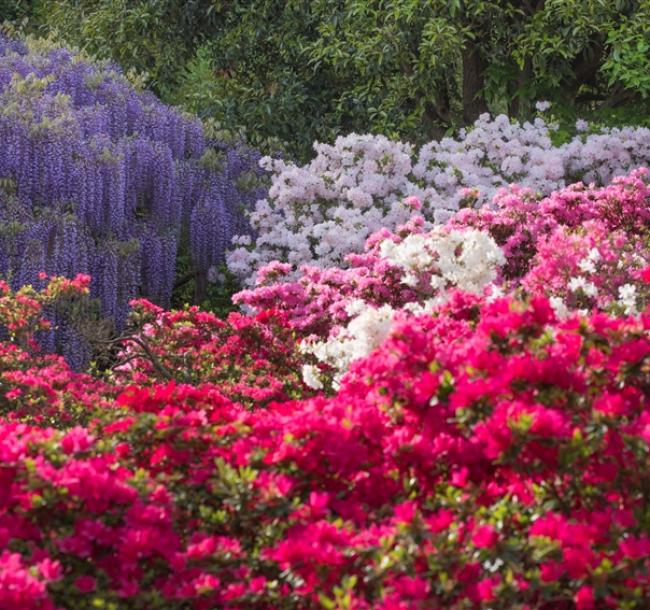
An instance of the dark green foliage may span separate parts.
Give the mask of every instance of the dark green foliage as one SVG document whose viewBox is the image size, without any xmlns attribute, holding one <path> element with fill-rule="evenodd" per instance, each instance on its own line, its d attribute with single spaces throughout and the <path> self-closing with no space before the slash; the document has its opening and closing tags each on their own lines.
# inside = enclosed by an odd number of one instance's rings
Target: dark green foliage
<svg viewBox="0 0 650 610">
<path fill-rule="evenodd" d="M 28 19 L 33 14 L 34 4 L 33 0 L 0 0 L 0 23 L 4 22 L 13 23 L 18 23 L 25 19 Z"/>
<path fill-rule="evenodd" d="M 180 69 L 192 56 L 197 45 L 205 33 L 211 31 L 216 26 L 215 3 L 209 0 L 62 0 L 40 1 L 29 28 L 49 33 L 99 58 L 114 60 L 126 70 L 132 70 L 148 77 L 148 83 L 157 93 L 162 94 L 174 87 Z"/>
<path fill-rule="evenodd" d="M 58 0 L 42 3 L 36 19 L 41 31 L 49 31 L 100 56 L 111 57 L 128 69 L 148 73 L 152 86 L 166 97 L 237 132 L 244 129 L 251 142 L 270 150 L 282 142 L 289 153 L 306 158 L 314 140 L 330 140 L 342 132 L 375 132 L 415 142 L 433 139 L 473 121 L 482 111 L 505 112 L 519 118 L 529 118 L 536 99 L 553 100 L 559 113 L 600 117 L 623 116 L 636 123 L 647 114 L 650 89 L 650 0 L 346 0 L 196 0 L 187 3 L 168 0 Z"/>
<path fill-rule="evenodd" d="M 503 112 L 521 118 L 531 117 L 535 100 L 552 99 L 561 114 L 572 115 L 586 114 L 599 119 L 624 114 L 637 123 L 648 108 L 643 103 L 650 88 L 650 2 L 618 0 L 534 0 L 529 2 L 492 0 L 437 0 L 426 2 L 415 0 L 320 0 L 279 2 L 275 0 L 243 0 L 221 5 L 219 29 L 200 47 L 187 67 L 174 100 L 201 114 L 212 116 L 226 126 L 243 126 L 256 144 L 271 136 L 289 143 L 290 152 L 307 158 L 313 140 L 331 140 L 341 133 L 370 131 L 415 142 L 436 138 L 474 120 L 482 111 Z"/>
</svg>

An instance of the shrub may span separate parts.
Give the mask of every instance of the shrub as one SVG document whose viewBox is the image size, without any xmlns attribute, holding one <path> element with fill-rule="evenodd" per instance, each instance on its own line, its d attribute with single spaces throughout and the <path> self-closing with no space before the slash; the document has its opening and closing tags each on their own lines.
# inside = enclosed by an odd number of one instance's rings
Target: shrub
<svg viewBox="0 0 650 610">
<path fill-rule="evenodd" d="M 101 606 L 165 608 L 429 608 L 568 608 L 643 608 L 648 594 L 647 480 L 649 360 L 648 315 L 617 319 L 601 313 L 558 321 L 548 300 L 501 298 L 487 304 L 481 297 L 458 294 L 431 314 L 409 317 L 371 357 L 356 362 L 334 397 L 274 403 L 251 412 L 228 401 L 210 384 L 194 387 L 170 383 L 124 387 L 111 408 L 97 410 L 92 424 L 63 431 L 5 423 L 0 426 L 3 483 L 0 504 L 0 581 L 14 585 L 1 588 L 0 606 L 87 608 Z"/>
<path fill-rule="evenodd" d="M 304 386 L 300 373 L 303 357 L 298 353 L 296 333 L 286 322 L 286 316 L 267 309 L 251 317 L 234 311 L 223 320 L 209 312 L 202 311 L 195 306 L 179 311 L 165 311 L 144 300 L 132 302 L 131 325 L 134 334 L 116 340 L 123 348 L 113 366 L 114 382 L 121 384 L 136 384 L 141 386 L 169 381 L 194 385 L 215 384 L 222 394 L 245 406 L 259 408 L 271 401 L 285 400 L 306 394 L 310 391 Z"/>
<path fill-rule="evenodd" d="M 493 296 L 514 291 L 548 296 L 560 317 L 579 309 L 585 314 L 594 309 L 620 315 L 640 312 L 649 304 L 650 294 L 642 274 L 650 264 L 649 238 L 650 200 L 647 169 L 639 169 L 603 188 L 574 185 L 555 192 L 543 199 L 521 186 L 501 190 L 494 199 L 494 207 L 461 210 L 445 225 L 428 231 L 423 217 L 415 215 L 409 224 L 398 227 L 395 234 L 384 228 L 368 238 L 364 253 L 347 255 L 348 268 L 302 265 L 297 279 L 292 279 L 293 266 L 274 262 L 260 269 L 257 287 L 237 293 L 233 300 L 257 310 L 273 307 L 284 313 L 303 339 L 302 352 L 315 354 L 322 365 L 318 369 L 307 363 L 304 369 L 305 378 L 314 388 L 328 382 L 332 371 L 338 379 L 354 359 L 367 355 L 389 336 L 396 313 L 428 310 L 446 299 L 451 289 L 458 288 L 478 294 L 488 292 Z M 418 209 L 422 206 L 416 198 L 408 198 L 403 206 Z"/>
<path fill-rule="evenodd" d="M 367 237 L 381 228 L 395 229 L 419 212 L 431 223 L 445 222 L 460 208 L 487 205 L 499 189 L 514 182 L 543 196 L 579 180 L 598 185 L 606 185 L 614 178 L 650 161 L 650 131 L 646 128 L 608 129 L 580 135 L 558 147 L 551 142 L 555 127 L 539 118 L 532 123 L 516 123 L 502 115 L 493 119 L 483 114 L 471 129 L 461 130 L 457 139 L 447 138 L 426 144 L 417 151 L 409 144 L 392 141 L 383 136 L 354 135 L 338 138 L 334 145 L 319 144 L 315 146 L 316 157 L 304 166 L 267 158 L 263 164 L 273 172 L 272 185 L 267 198 L 258 201 L 249 218 L 257 237 L 245 236 L 234 241 L 236 248 L 227 256 L 230 270 L 251 286 L 257 271 L 264 265 L 275 260 L 296 265 L 306 264 L 327 267 L 344 265 L 346 254 L 360 252 Z M 420 198 L 421 211 L 401 203 L 408 195 Z"/>
<path fill-rule="evenodd" d="M 10 340 L 0 342 L 0 415 L 7 421 L 17 421 L 61 428 L 87 422 L 91 419 L 93 410 L 103 407 L 114 394 L 113 389 L 90 376 L 71 371 L 65 360 L 60 356 L 44 353 L 37 342 L 52 331 L 52 321 L 44 316 L 46 311 L 58 318 L 70 319 L 75 308 L 83 307 L 88 298 L 90 278 L 82 274 L 71 280 L 64 278 L 42 278 L 47 282 L 45 288 L 39 291 L 30 286 L 24 286 L 14 292 L 5 281 L 0 281 L 0 334 Z"/>
</svg>

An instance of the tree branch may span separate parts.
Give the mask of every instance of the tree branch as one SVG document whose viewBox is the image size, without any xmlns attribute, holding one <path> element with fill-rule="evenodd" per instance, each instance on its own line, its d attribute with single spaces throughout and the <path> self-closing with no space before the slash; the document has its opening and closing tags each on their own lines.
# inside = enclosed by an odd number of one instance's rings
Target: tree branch
<svg viewBox="0 0 650 610">
<path fill-rule="evenodd" d="M 103 341 L 103 343 L 115 345 L 120 343 L 131 342 L 137 344 L 145 353 L 137 354 L 133 357 L 144 357 L 149 360 L 156 371 L 166 379 L 170 381 L 174 379 L 174 375 L 162 363 L 156 355 L 152 351 L 145 341 L 135 336 L 122 336 L 107 341 Z M 130 358 L 123 362 L 127 362 L 133 358 Z M 122 363 L 117 363 L 114 367 L 118 366 Z"/>
<path fill-rule="evenodd" d="M 193 271 L 182 276 L 175 281 L 173 288 L 175 290 L 190 282 L 196 277 L 197 273 Z"/>
</svg>

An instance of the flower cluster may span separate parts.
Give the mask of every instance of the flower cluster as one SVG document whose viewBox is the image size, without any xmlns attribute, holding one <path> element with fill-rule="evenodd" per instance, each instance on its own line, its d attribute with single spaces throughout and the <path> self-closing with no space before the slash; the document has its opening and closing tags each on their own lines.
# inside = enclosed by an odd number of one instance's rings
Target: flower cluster
<svg viewBox="0 0 650 610">
<path fill-rule="evenodd" d="M 441 300 L 449 289 L 456 288 L 479 293 L 499 276 L 498 271 L 505 261 L 502 250 L 487 232 L 466 227 L 460 229 L 440 227 L 425 231 L 426 221 L 420 216 L 414 216 L 409 223 L 397 227 L 395 234 L 384 228 L 369 236 L 363 254 L 351 254 L 346 257 L 347 268 L 330 267 L 325 269 L 315 266 L 304 265 L 300 267 L 300 276 L 291 282 L 293 266 L 273 261 L 259 271 L 256 288 L 243 290 L 234 296 L 235 302 L 257 309 L 274 307 L 287 315 L 291 325 L 305 336 L 311 334 L 326 336 L 342 324 L 348 322 L 352 315 L 360 313 L 359 302 L 378 307 L 386 305 L 396 308 L 411 305 L 430 306 Z"/>
<path fill-rule="evenodd" d="M 502 275 L 503 286 L 507 291 L 520 286 L 531 292 L 540 292 L 569 307 L 615 311 L 617 303 L 628 313 L 644 309 L 648 302 L 648 293 L 640 273 L 650 264 L 650 192 L 647 169 L 641 168 L 625 176 L 616 178 L 607 187 L 591 188 L 579 183 L 553 193 L 542 200 L 526 189 L 516 188 L 501 191 L 495 198 L 496 209 L 462 210 L 449 222 L 452 227 L 487 231 L 502 248 L 506 259 Z"/>
<path fill-rule="evenodd" d="M 460 231 L 439 229 L 426 234 L 412 234 L 397 242 L 390 239 L 382 241 L 379 246 L 380 256 L 404 271 L 403 283 L 412 288 L 418 289 L 424 280 L 433 291 L 452 285 L 461 290 L 469 292 L 479 292 L 497 277 L 496 269 L 505 263 L 505 258 L 501 250 L 490 236 L 484 232 L 473 230 Z"/>
<path fill-rule="evenodd" d="M 429 142 L 416 152 L 411 145 L 388 140 L 385 136 L 353 135 L 338 138 L 334 145 L 315 144 L 315 159 L 302 167 L 281 160 L 265 159 L 263 165 L 274 173 L 268 197 L 258 201 L 249 218 L 257 237 L 243 236 L 234 240 L 234 248 L 228 256 L 229 269 L 251 286 L 257 271 L 266 264 L 276 260 L 296 265 L 307 264 L 323 267 L 342 266 L 348 253 L 362 251 L 365 240 L 374 232 L 382 228 L 394 230 L 417 212 L 433 223 L 445 222 L 459 207 L 479 207 L 489 202 L 500 188 L 516 183 L 544 196 L 577 180 L 604 185 L 614 177 L 650 162 L 650 130 L 643 128 L 607 129 L 579 135 L 565 145 L 553 146 L 552 138 L 555 126 L 539 118 L 531 123 L 519 124 L 502 115 L 493 118 L 483 114 L 472 128 L 461 130 L 458 137 Z M 418 205 L 413 205 L 409 196 L 418 196 Z"/>
<path fill-rule="evenodd" d="M 616 314 L 628 314 L 643 310 L 650 300 L 650 292 L 641 274 L 650 264 L 650 190 L 647 170 L 641 168 L 601 189 L 576 184 L 541 198 L 521 186 L 502 190 L 495 196 L 494 207 L 460 210 L 447 224 L 427 232 L 425 220 L 419 215 L 393 233 L 384 228 L 368 238 L 364 253 L 347 255 L 348 268 L 303 266 L 297 279 L 291 279 L 293 266 L 275 262 L 261 269 L 257 287 L 240 292 L 234 300 L 255 309 L 278 308 L 307 342 L 303 347 L 304 353 L 313 353 L 339 376 L 353 360 L 369 353 L 389 333 L 389 321 L 398 312 L 424 311 L 443 301 L 452 288 L 478 293 L 488 291 L 493 297 L 516 290 L 547 296 L 560 316 L 579 309 L 585 314 L 595 309 Z M 314 387 L 320 386 L 318 369 L 308 364 L 304 377 Z"/>
<path fill-rule="evenodd" d="M 41 278 L 48 283 L 39 291 L 27 285 L 14 292 L 6 282 L 0 282 L 0 336 L 9 340 L 0 342 L 0 415 L 7 420 L 27 422 L 58 427 L 65 427 L 89 421 L 94 410 L 106 406 L 115 392 L 112 388 L 88 375 L 72 372 L 62 357 L 43 353 L 37 340 L 45 337 L 53 331 L 52 322 L 44 317 L 44 311 L 52 313 L 58 310 L 68 310 L 71 304 L 81 305 L 88 298 L 90 276 L 80 275 L 71 280 L 61 277 Z"/>
<path fill-rule="evenodd" d="M 486 299 L 457 291 L 431 313 L 404 318 L 371 357 L 356 361 L 335 396 L 273 402 L 251 411 L 226 399 L 212 383 L 188 385 L 156 381 L 124 386 L 85 425 L 56 429 L 1 422 L 0 581 L 0 608 L 90 608 L 110 605 L 174 609 L 347 607 L 361 610 L 408 608 L 532 608 L 589 610 L 624 607 L 641 610 L 650 592 L 648 573 L 650 541 L 645 520 L 650 482 L 645 474 L 650 437 L 650 317 L 615 318 L 602 313 L 559 320 L 546 297 Z M 177 341 L 179 328 L 172 329 L 171 342 Z"/>
<path fill-rule="evenodd" d="M 0 44 L 0 223 L 0 276 L 10 277 L 13 288 L 37 282 L 40 271 L 71 277 L 79 273 L 92 275 L 91 294 L 100 301 L 101 313 L 120 330 L 125 324 L 129 300 L 140 295 L 168 305 L 170 299 L 181 237 L 188 233 L 193 270 L 201 275 L 222 262 L 232 236 L 248 230 L 242 211 L 264 193 L 258 189 L 245 190 L 246 177 L 259 173 L 257 152 L 210 140 L 200 122 L 166 106 L 150 94 L 136 91 L 114 65 L 89 63 L 65 49 Z M 60 347 L 76 366 L 85 360 L 80 337 L 60 329 L 49 348 Z"/>
<path fill-rule="evenodd" d="M 497 276 L 497 270 L 505 261 L 502 251 L 487 233 L 471 229 L 466 231 L 435 229 L 428 233 L 410 233 L 406 237 L 392 236 L 379 242 L 377 248 L 379 257 L 398 269 L 402 274 L 400 282 L 410 288 L 410 292 L 417 300 L 405 304 L 403 308 L 410 312 L 430 310 L 438 304 L 444 302 L 451 288 L 473 293 L 481 293 Z M 310 342 L 302 344 L 302 352 L 313 354 L 318 360 L 337 372 L 334 380 L 337 384 L 340 377 L 354 360 L 367 356 L 384 342 L 390 333 L 396 312 L 388 303 L 376 308 L 360 299 L 347 303 L 346 312 L 352 318 L 345 328 L 333 327 L 326 341 Z M 306 381 L 311 387 L 321 388 L 323 383 L 318 380 L 317 368 L 306 364 L 302 371 Z"/>
<path fill-rule="evenodd" d="M 119 384 L 137 384 L 141 386 L 173 380 L 180 383 L 196 385 L 214 384 L 222 394 L 243 405 L 260 407 L 273 400 L 286 400 L 307 393 L 299 374 L 303 359 L 299 353 L 294 331 L 287 324 L 285 315 L 271 310 L 249 316 L 234 312 L 223 320 L 194 306 L 180 311 L 166 311 L 145 300 L 132 301 L 131 323 L 136 332 L 119 340 L 123 347 L 113 368 L 113 380 Z"/>
</svg>

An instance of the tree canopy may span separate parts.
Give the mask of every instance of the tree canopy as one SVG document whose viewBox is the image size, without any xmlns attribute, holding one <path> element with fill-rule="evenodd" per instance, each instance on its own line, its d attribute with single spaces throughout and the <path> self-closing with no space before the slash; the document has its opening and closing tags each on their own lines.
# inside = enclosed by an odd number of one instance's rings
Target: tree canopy
<svg viewBox="0 0 650 610">
<path fill-rule="evenodd" d="M 593 113 L 602 118 L 623 113 L 639 119 L 650 91 L 650 0 L 196 0 L 181 3 L 170 0 L 58 0 L 42 3 L 34 12 L 30 27 L 47 31 L 98 56 L 113 58 L 126 68 L 148 74 L 151 85 L 168 100 L 180 104 L 231 129 L 244 128 L 252 141 L 258 145 L 271 138 L 283 141 L 290 152 L 306 157 L 314 140 L 326 140 L 351 131 L 380 133 L 417 142 L 441 136 L 475 120 L 483 111 L 504 112 L 521 119 L 531 117 L 536 99 L 550 100 L 567 118 Z"/>
</svg>

